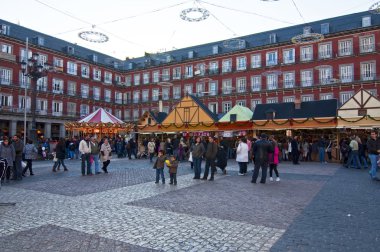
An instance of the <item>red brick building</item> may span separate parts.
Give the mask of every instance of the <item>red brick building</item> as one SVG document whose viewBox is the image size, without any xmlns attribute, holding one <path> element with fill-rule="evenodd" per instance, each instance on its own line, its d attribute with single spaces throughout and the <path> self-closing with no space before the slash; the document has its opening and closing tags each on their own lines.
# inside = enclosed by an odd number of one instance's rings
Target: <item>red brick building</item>
<svg viewBox="0 0 380 252">
<path fill-rule="evenodd" d="M 242 37 L 163 53 L 147 54 L 143 57 L 123 61 L 5 21 L 0 19 L 1 30 L 0 41 L 0 95 L 1 99 L 0 120 L 1 134 L 23 133 L 23 109 L 26 103 L 27 113 L 30 108 L 32 87 L 27 89 L 28 94 L 25 102 L 24 93 L 25 87 L 29 85 L 28 79 L 21 73 L 20 62 L 26 58 L 25 47 L 25 37 L 30 38 L 30 51 L 40 53 L 40 63 L 48 62 L 53 65 L 55 70 L 37 82 L 37 127 L 39 134 L 48 137 L 65 136 L 63 122 L 76 120 L 101 106 L 125 121 L 136 121 L 145 111 L 158 109 L 158 99 L 163 98 L 163 112 L 169 112 L 185 93 L 197 94 L 201 101 L 214 113 L 225 113 L 237 103 L 253 109 L 257 103 L 268 103 L 317 100 L 335 98 L 342 104 L 362 87 L 378 97 L 379 92 L 378 77 L 379 67 L 377 63 L 380 37 L 380 17 L 367 12 L 362 12 Z M 291 39 L 298 35 L 316 40 L 309 43 L 293 43 Z M 162 87 L 159 82 L 170 82 L 172 86 Z M 324 38 L 317 41 L 318 36 Z"/>
</svg>

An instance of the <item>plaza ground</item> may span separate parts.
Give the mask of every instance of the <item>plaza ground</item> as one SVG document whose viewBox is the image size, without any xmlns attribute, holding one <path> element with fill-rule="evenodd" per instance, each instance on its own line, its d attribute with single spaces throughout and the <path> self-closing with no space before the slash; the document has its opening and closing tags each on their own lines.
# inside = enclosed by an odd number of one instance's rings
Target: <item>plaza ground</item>
<svg viewBox="0 0 380 252">
<path fill-rule="evenodd" d="M 154 184 L 155 172 L 148 160 L 113 159 L 109 169 L 110 173 L 91 176 L 80 176 L 80 160 L 67 160 L 68 172 L 51 173 L 52 161 L 41 161 L 33 163 L 35 176 L 29 176 L 20 181 L 4 184 L 0 190 L 0 203 L 13 202 L 16 206 L 0 206 L 0 251 L 197 251 L 380 251 L 380 182 L 371 181 L 367 170 L 346 169 L 337 164 L 302 163 L 298 167 L 286 162 L 279 165 L 281 181 L 264 184 L 250 184 L 253 165 L 249 165 L 249 176 L 238 176 L 238 167 L 235 161 L 229 159 L 227 175 L 222 175 L 220 169 L 215 181 L 192 180 L 193 175 L 188 162 L 180 164 L 177 186 L 169 185 L 167 170 L 166 174 L 166 184 Z"/>
</svg>

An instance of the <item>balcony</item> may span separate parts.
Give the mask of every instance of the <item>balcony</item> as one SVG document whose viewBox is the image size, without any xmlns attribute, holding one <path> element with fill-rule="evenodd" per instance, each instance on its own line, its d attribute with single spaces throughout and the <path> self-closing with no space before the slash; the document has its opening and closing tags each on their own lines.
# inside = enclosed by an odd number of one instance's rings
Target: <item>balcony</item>
<svg viewBox="0 0 380 252">
<path fill-rule="evenodd" d="M 100 95 L 93 95 L 93 99 L 98 101 L 99 99 L 100 101 Z"/>
<path fill-rule="evenodd" d="M 57 94 L 63 94 L 63 90 L 53 90 L 52 93 Z"/>
<path fill-rule="evenodd" d="M 72 89 L 68 89 L 67 94 L 71 96 L 75 96 L 76 94 L 76 90 Z"/>
<path fill-rule="evenodd" d="M 115 101 L 116 104 L 122 104 L 123 102 L 124 101 L 120 98 L 116 98 Z"/>
<path fill-rule="evenodd" d="M 47 110 L 36 110 L 36 113 L 39 115 L 47 115 L 48 114 Z"/>
<path fill-rule="evenodd" d="M 12 54 L 1 52 L 0 53 L 0 59 L 7 60 L 11 61 L 16 62 L 16 56 Z"/>
<path fill-rule="evenodd" d="M 47 90 L 47 86 L 37 86 L 37 91 L 41 91 L 46 92 Z"/>
<path fill-rule="evenodd" d="M 58 117 L 62 116 L 62 111 L 58 111 L 56 112 L 52 112 L 52 116 L 54 116 Z"/>
<path fill-rule="evenodd" d="M 0 78 L 0 84 L 3 85 L 10 85 L 12 82 L 13 81 L 9 78 Z"/>
<path fill-rule="evenodd" d="M 375 45 L 373 44 L 369 44 L 371 45 L 361 45 L 360 48 L 360 53 L 370 53 L 375 51 Z"/>
</svg>

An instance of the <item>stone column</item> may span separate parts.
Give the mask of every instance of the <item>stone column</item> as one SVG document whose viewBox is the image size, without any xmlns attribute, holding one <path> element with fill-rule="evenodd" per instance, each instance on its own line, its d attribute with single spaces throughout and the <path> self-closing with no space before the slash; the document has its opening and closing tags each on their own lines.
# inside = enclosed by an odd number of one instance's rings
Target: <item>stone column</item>
<svg viewBox="0 0 380 252">
<path fill-rule="evenodd" d="M 65 137 L 66 133 L 64 124 L 60 124 L 60 137 Z"/>
<path fill-rule="evenodd" d="M 10 121 L 9 136 L 10 137 L 11 137 L 17 133 L 17 121 L 11 120 L 13 121 Z"/>
<path fill-rule="evenodd" d="M 44 130 L 44 137 L 47 138 L 51 138 L 51 123 L 45 123 Z"/>
</svg>

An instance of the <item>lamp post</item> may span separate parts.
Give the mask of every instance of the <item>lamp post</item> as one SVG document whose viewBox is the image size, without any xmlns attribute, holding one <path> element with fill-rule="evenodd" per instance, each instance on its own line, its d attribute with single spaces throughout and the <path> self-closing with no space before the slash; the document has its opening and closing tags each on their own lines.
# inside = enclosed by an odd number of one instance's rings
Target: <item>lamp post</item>
<svg viewBox="0 0 380 252">
<path fill-rule="evenodd" d="M 43 66 L 39 60 L 39 53 L 33 53 L 31 58 L 27 59 L 27 63 L 24 59 L 21 63 L 21 69 L 24 75 L 31 79 L 31 107 L 32 127 L 29 133 L 29 137 L 35 144 L 37 140 L 36 118 L 37 88 L 37 81 L 41 78 L 47 76 L 50 66 L 44 62 Z M 24 108 L 26 111 L 26 95 L 25 100 Z M 24 133 L 26 130 L 24 128 Z"/>
</svg>

